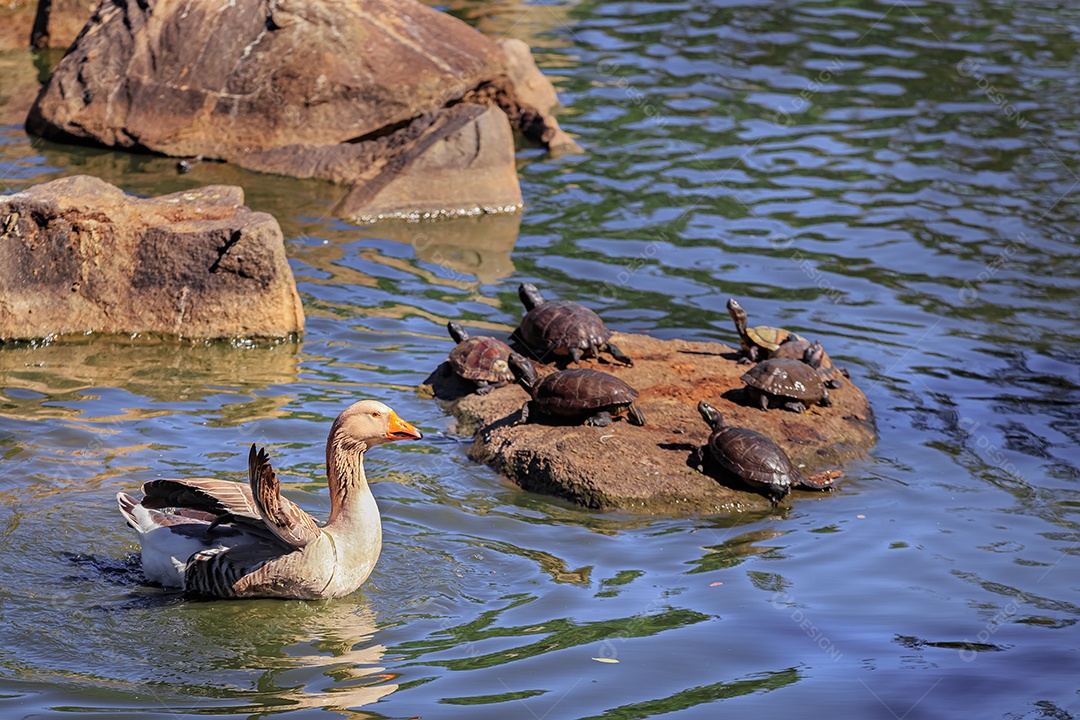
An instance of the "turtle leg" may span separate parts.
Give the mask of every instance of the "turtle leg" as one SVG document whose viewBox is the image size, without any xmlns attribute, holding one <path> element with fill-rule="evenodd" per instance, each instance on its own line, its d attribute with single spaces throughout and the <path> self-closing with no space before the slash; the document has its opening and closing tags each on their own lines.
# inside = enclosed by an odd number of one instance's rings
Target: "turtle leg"
<svg viewBox="0 0 1080 720">
<path fill-rule="evenodd" d="M 580 363 L 583 355 L 583 352 L 581 348 L 574 347 L 569 349 L 569 353 L 574 363 Z"/>
<path fill-rule="evenodd" d="M 520 417 L 512 425 L 518 425 L 527 424 L 529 421 L 529 414 L 531 401 L 528 401 L 523 404 L 520 410 Z"/>
<path fill-rule="evenodd" d="M 752 403 L 757 405 L 761 410 L 766 411 L 769 409 L 769 395 L 754 388 L 751 395 Z"/>
<path fill-rule="evenodd" d="M 823 398 L 819 401 L 819 405 L 828 407 L 833 405 L 833 402 L 826 391 Z"/>
<path fill-rule="evenodd" d="M 798 401 L 788 401 L 783 404 L 783 408 L 792 412 L 801 413 L 808 409 L 802 402 Z"/>
<path fill-rule="evenodd" d="M 639 408 L 637 407 L 635 403 L 631 402 L 626 408 L 627 416 L 627 421 L 634 425 L 641 426 L 645 426 L 645 419 Z"/>
<path fill-rule="evenodd" d="M 585 420 L 585 425 L 597 427 L 606 427 L 612 422 L 612 418 L 610 412 L 606 411 L 601 411 L 590 417 Z"/>
<path fill-rule="evenodd" d="M 691 453 L 689 459 L 690 465 L 695 468 L 700 472 L 704 473 L 705 456 L 706 450 L 705 446 L 697 446 Z"/>
<path fill-rule="evenodd" d="M 768 496 L 772 506 L 775 507 L 784 499 L 788 492 L 788 487 L 781 488 L 774 486 L 770 488 Z"/>
<path fill-rule="evenodd" d="M 623 363 L 629 367 L 633 367 L 633 360 L 619 349 L 614 343 L 608 342 L 600 348 L 605 350 L 617 360 Z"/>
<path fill-rule="evenodd" d="M 485 395 L 491 392 L 495 388 L 486 381 L 481 380 L 477 380 L 475 383 L 477 387 L 476 394 L 481 395 Z"/>
</svg>

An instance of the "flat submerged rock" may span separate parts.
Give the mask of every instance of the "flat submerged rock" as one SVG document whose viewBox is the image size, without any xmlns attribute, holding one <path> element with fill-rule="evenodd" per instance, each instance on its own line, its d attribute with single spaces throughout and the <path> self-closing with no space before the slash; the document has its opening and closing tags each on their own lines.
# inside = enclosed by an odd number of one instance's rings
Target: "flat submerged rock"
<svg viewBox="0 0 1080 720">
<path fill-rule="evenodd" d="M 647 336 L 615 333 L 611 339 L 636 362 L 631 369 L 604 359 L 583 361 L 580 366 L 601 370 L 621 378 L 639 391 L 638 405 L 647 420 L 643 428 L 619 420 L 604 428 L 571 425 L 555 426 L 540 424 L 513 425 L 528 394 L 518 386 L 503 387 L 483 396 L 474 394 L 472 384 L 456 377 L 444 362 L 420 389 L 447 403 L 447 409 L 457 417 L 459 433 L 475 436 L 469 456 L 494 468 L 525 490 L 560 496 L 588 508 L 662 514 L 715 513 L 769 508 L 769 500 L 734 479 L 719 481 L 689 466 L 691 453 L 706 442 L 711 432 L 695 408 L 704 399 L 719 410 L 727 424 L 756 430 L 777 442 L 806 474 L 834 468 L 862 455 L 877 442 L 871 412 L 864 394 L 849 380 L 829 394 L 834 404 L 798 414 L 780 409 L 764 411 L 746 404 L 740 378 L 751 366 L 738 363 L 739 350 L 717 343 L 654 339 Z M 554 366 L 537 366 L 541 375 L 555 371 Z M 796 499 L 812 492 L 797 490 L 788 497 Z"/>
</svg>

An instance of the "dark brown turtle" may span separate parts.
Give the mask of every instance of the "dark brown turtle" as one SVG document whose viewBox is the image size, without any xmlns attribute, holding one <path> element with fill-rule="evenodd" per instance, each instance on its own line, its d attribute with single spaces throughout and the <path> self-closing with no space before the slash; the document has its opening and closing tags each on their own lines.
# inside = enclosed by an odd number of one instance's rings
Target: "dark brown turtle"
<svg viewBox="0 0 1080 720">
<path fill-rule="evenodd" d="M 575 363 L 585 356 L 598 357 L 601 351 L 606 351 L 619 361 L 631 367 L 634 361 L 609 341 L 611 334 L 597 313 L 575 302 L 563 300 L 546 302 L 534 284 L 524 283 L 519 286 L 519 296 L 527 312 L 515 334 L 534 356 L 542 360 L 549 352 L 558 355 L 569 355 Z"/>
<path fill-rule="evenodd" d="M 804 338 L 785 329 L 768 326 L 747 327 L 747 313 L 735 298 L 730 298 L 727 303 L 727 309 L 733 320 L 741 341 L 741 348 L 747 361 L 754 362 L 771 357 L 781 344 L 790 338 L 802 341 Z"/>
<path fill-rule="evenodd" d="M 608 425 L 613 419 L 625 416 L 629 423 L 644 426 L 644 417 L 634 402 L 638 396 L 637 391 L 620 379 L 606 373 L 589 369 L 569 369 L 556 372 L 539 379 L 532 363 L 521 354 L 511 353 L 509 365 L 517 380 L 532 398 L 521 408 L 521 417 L 516 424 L 526 423 L 538 416 L 549 416 L 571 418 L 583 418 L 584 424 L 601 427 Z"/>
<path fill-rule="evenodd" d="M 813 367 L 818 373 L 827 388 L 842 388 L 841 371 L 835 367 L 819 341 L 811 342 L 804 339 L 796 339 L 797 336 L 790 336 L 769 356 L 773 358 L 782 358 L 799 360 Z"/>
<path fill-rule="evenodd" d="M 703 400 L 697 405 L 701 416 L 712 429 L 712 433 L 706 445 L 696 451 L 694 462 L 704 471 L 711 465 L 738 477 L 751 487 L 765 492 L 774 505 L 784 498 L 793 486 L 822 490 L 830 489 L 840 473 L 831 471 L 805 478 L 793 465 L 784 450 L 767 437 L 755 431 L 725 425 L 719 412 Z"/>
<path fill-rule="evenodd" d="M 514 382 L 514 376 L 510 369 L 507 361 L 512 351 L 506 343 L 491 337 L 482 336 L 470 337 L 466 331 L 454 321 L 448 321 L 447 328 L 450 336 L 457 344 L 450 354 L 448 360 L 454 372 L 465 379 L 473 381 L 477 387 L 477 394 L 486 394 L 495 388 Z"/>
<path fill-rule="evenodd" d="M 751 403 L 766 410 L 771 406 L 778 406 L 796 412 L 801 412 L 811 405 L 818 404 L 827 406 L 832 404 L 824 384 L 815 369 L 801 361 L 783 358 L 772 358 L 759 363 L 740 378 L 744 383 Z"/>
</svg>

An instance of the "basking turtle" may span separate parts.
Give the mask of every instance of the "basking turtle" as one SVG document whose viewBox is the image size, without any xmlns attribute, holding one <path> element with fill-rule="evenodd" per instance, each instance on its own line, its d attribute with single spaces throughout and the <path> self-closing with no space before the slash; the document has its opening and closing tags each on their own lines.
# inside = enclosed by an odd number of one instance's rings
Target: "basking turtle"
<svg viewBox="0 0 1080 720">
<path fill-rule="evenodd" d="M 784 450 L 766 436 L 752 430 L 725 425 L 719 412 L 705 401 L 698 403 L 698 409 L 706 423 L 712 428 L 712 433 L 706 445 L 697 450 L 694 463 L 704 470 L 710 461 L 725 471 L 738 477 L 752 487 L 766 492 L 774 506 L 788 494 L 792 486 L 800 486 L 812 489 L 825 490 L 830 489 L 839 473 L 831 471 L 805 478 L 793 465 Z"/>
<path fill-rule="evenodd" d="M 741 348 L 747 361 L 753 362 L 770 357 L 786 339 L 806 340 L 805 338 L 781 328 L 766 326 L 747 327 L 747 313 L 735 298 L 730 298 L 727 303 L 727 309 L 733 320 L 741 341 Z"/>
<path fill-rule="evenodd" d="M 519 296 L 527 312 L 515 333 L 522 342 L 538 359 L 550 352 L 556 355 L 569 355 L 575 363 L 585 356 L 599 357 L 599 352 L 606 351 L 619 361 L 631 367 L 634 362 L 615 345 L 609 341 L 611 334 L 599 316 L 591 310 L 573 301 L 561 300 L 546 302 L 536 287 L 528 282 L 519 286 Z"/>
<path fill-rule="evenodd" d="M 509 365 L 517 380 L 532 397 L 521 409 L 521 417 L 516 424 L 522 424 L 537 416 L 551 416 L 573 418 L 584 418 L 584 424 L 601 427 L 608 425 L 613 419 L 625 416 L 630 424 L 645 425 L 644 417 L 633 401 L 638 397 L 638 392 L 622 380 L 606 373 L 589 369 L 569 369 L 556 372 L 539 379 L 532 363 L 526 358 L 516 353 L 511 353 Z"/>
<path fill-rule="evenodd" d="M 487 336 L 470 337 L 466 331 L 454 321 L 448 321 L 447 328 L 450 336 L 457 344 L 450 354 L 448 360 L 455 373 L 464 378 L 473 381 L 477 387 L 476 393 L 482 395 L 490 392 L 494 389 L 515 381 L 507 361 L 512 351 L 503 341 Z"/>
<path fill-rule="evenodd" d="M 825 352 L 821 343 L 817 341 L 812 342 L 790 335 L 770 356 L 770 358 L 782 358 L 799 360 L 813 367 L 818 373 L 826 387 L 835 389 L 842 386 L 840 370 L 834 366 L 829 355 Z"/>
<path fill-rule="evenodd" d="M 832 404 L 825 386 L 816 370 L 803 362 L 785 358 L 771 358 L 759 363 L 741 377 L 752 404 L 757 405 L 766 410 L 771 406 L 779 406 L 794 412 L 801 412 L 811 405 L 818 404 L 827 406 Z"/>
<path fill-rule="evenodd" d="M 807 364 L 816 369 L 826 387 L 835 388 L 843 387 L 839 377 L 847 375 L 846 371 L 836 367 L 833 363 L 830 356 L 826 353 L 820 342 L 814 341 L 806 350 L 802 359 Z"/>
</svg>

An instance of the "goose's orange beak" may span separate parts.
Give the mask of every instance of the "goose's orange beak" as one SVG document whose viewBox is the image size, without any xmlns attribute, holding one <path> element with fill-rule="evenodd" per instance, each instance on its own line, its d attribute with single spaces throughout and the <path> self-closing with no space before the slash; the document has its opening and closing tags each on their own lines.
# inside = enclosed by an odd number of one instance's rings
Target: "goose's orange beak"
<svg viewBox="0 0 1080 720">
<path fill-rule="evenodd" d="M 388 427 L 386 437 L 390 440 L 415 439 L 421 439 L 423 436 L 413 425 L 403 420 L 393 411 L 391 411 L 388 420 Z"/>
</svg>

